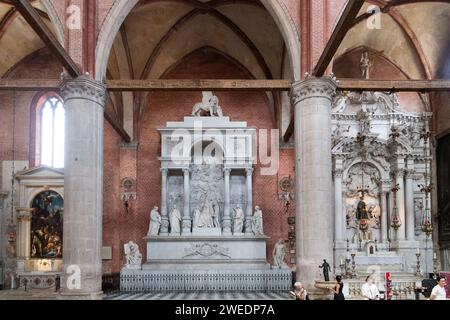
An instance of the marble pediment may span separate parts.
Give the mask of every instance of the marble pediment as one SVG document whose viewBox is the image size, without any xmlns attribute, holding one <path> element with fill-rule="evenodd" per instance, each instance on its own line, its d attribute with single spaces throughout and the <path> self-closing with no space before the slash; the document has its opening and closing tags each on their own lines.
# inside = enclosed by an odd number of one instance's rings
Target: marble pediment
<svg viewBox="0 0 450 320">
<path fill-rule="evenodd" d="M 64 170 L 62 169 L 57 169 L 46 166 L 39 166 L 21 171 L 16 174 L 16 179 L 20 181 L 23 180 L 46 179 L 63 179 L 64 177 Z"/>
</svg>

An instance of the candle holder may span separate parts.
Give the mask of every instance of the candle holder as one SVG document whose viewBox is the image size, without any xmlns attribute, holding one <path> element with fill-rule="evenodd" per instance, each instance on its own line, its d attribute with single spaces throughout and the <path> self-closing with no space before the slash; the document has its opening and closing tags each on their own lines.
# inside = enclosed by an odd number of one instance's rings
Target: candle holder
<svg viewBox="0 0 450 320">
<path fill-rule="evenodd" d="M 356 267 L 355 258 L 356 254 L 354 253 L 351 254 L 352 262 L 352 269 L 351 278 L 356 278 L 357 274 L 356 273 Z"/>
<path fill-rule="evenodd" d="M 416 265 L 416 271 L 415 275 L 419 277 L 423 275 L 421 273 L 420 258 L 421 254 L 420 253 L 416 253 L 417 260 Z"/>
<path fill-rule="evenodd" d="M 362 251 L 362 239 L 359 239 L 359 251 Z"/>
<path fill-rule="evenodd" d="M 349 239 L 346 239 L 346 249 L 348 253 L 350 251 L 349 244 Z"/>
<path fill-rule="evenodd" d="M 347 279 L 351 279 L 350 267 L 350 263 L 351 261 L 350 257 L 347 257 L 345 260 L 345 276 Z"/>
<path fill-rule="evenodd" d="M 378 252 L 378 241 L 379 240 L 375 239 L 375 251 Z"/>
</svg>

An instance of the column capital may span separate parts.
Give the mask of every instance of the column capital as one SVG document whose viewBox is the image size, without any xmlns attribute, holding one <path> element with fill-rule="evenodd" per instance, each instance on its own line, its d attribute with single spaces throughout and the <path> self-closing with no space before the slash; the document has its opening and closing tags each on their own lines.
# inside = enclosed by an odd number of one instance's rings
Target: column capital
<svg viewBox="0 0 450 320">
<path fill-rule="evenodd" d="M 223 171 L 225 175 L 230 175 L 231 174 L 231 170 L 233 169 L 229 168 L 224 168 Z"/>
<path fill-rule="evenodd" d="M 304 80 L 293 83 L 290 94 L 291 100 L 294 106 L 300 102 L 306 99 L 317 97 L 326 98 L 332 101 L 337 89 L 338 83 L 334 75 L 332 75 L 325 77 L 317 77 L 311 76 L 307 74 L 306 78 Z"/>
<path fill-rule="evenodd" d="M 189 175 L 191 171 L 189 168 L 183 168 L 182 170 L 184 174 L 185 175 Z"/>
<path fill-rule="evenodd" d="M 106 86 L 102 83 L 88 78 L 88 77 L 83 75 L 75 79 L 69 80 L 65 82 L 61 89 L 61 94 L 65 102 L 72 99 L 86 99 L 98 104 L 102 107 L 106 105 L 107 95 Z"/>
<path fill-rule="evenodd" d="M 254 169 L 252 168 L 247 168 L 245 169 L 246 173 L 247 176 L 251 176 L 253 173 Z"/>
<path fill-rule="evenodd" d="M 168 168 L 161 168 L 160 170 L 163 175 L 167 175 L 169 170 Z"/>
</svg>

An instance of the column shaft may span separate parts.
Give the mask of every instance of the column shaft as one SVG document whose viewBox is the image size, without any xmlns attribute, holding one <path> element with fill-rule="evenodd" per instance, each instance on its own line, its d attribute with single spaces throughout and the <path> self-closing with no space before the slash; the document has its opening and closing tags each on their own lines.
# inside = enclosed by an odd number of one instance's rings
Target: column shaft
<svg viewBox="0 0 450 320">
<path fill-rule="evenodd" d="M 383 243 L 388 240 L 386 239 L 388 238 L 387 233 L 387 228 L 389 223 L 390 223 L 387 219 L 387 193 L 388 192 L 384 191 L 381 194 L 381 215 L 380 219 L 381 231 L 381 243 Z"/>
<path fill-rule="evenodd" d="M 64 215 L 64 249 L 63 260 L 64 270 L 61 285 L 64 296 L 99 298 L 102 291 L 102 265 L 101 252 L 102 246 L 103 186 L 103 137 L 104 107 L 106 99 L 106 91 L 104 85 L 82 76 L 76 79 L 68 81 L 61 90 L 65 105 L 65 167 L 64 188 L 65 192 Z"/>
<path fill-rule="evenodd" d="M 222 228 L 223 235 L 231 235 L 231 221 L 230 200 L 230 178 L 231 170 L 225 167 L 224 172 L 224 187 L 225 191 L 224 202 L 224 214 L 222 224 L 223 230 Z"/>
<path fill-rule="evenodd" d="M 415 236 L 415 225 L 414 204 L 414 200 L 413 177 L 413 171 L 408 170 L 406 174 L 406 182 L 405 186 L 406 200 L 405 204 L 406 216 L 406 236 L 407 240 L 414 240 Z"/>
<path fill-rule="evenodd" d="M 247 196 L 247 204 L 245 222 L 245 235 L 253 235 L 252 227 L 253 211 L 253 206 L 252 189 L 253 183 L 252 178 L 253 168 L 248 168 L 250 169 L 246 169 L 246 174 Z"/>
<path fill-rule="evenodd" d="M 161 181 L 161 226 L 160 235 L 165 236 L 169 235 L 169 220 L 167 206 L 167 180 L 168 170 L 164 168 L 161 171 L 162 180 Z"/>
<path fill-rule="evenodd" d="M 400 218 L 401 224 L 400 228 L 396 231 L 397 236 L 397 240 L 405 240 L 406 233 L 404 232 L 406 231 L 405 224 L 405 193 L 404 174 L 404 170 L 398 170 L 397 175 L 396 182 L 399 186 L 399 190 L 397 193 L 397 211 Z"/>
<path fill-rule="evenodd" d="M 331 263 L 333 256 L 333 226 L 334 216 L 332 210 L 333 192 L 331 142 L 331 115 L 332 101 L 337 85 L 336 81 L 331 77 L 323 78 L 307 77 L 306 80 L 294 84 L 291 95 L 295 109 L 295 139 L 296 161 L 296 230 L 297 252 L 296 262 L 297 280 L 302 282 L 307 289 L 314 290 L 314 280 L 318 278 L 318 266 L 322 264 L 324 259 Z"/>
<path fill-rule="evenodd" d="M 190 173 L 189 169 L 185 169 L 183 170 L 184 176 L 184 199 L 183 212 L 182 233 L 183 235 L 187 235 L 191 234 L 191 230 L 192 222 L 190 214 Z"/>
<path fill-rule="evenodd" d="M 340 170 L 335 172 L 334 179 L 335 202 L 335 239 L 336 241 L 341 240 L 343 240 L 343 231 L 344 219 L 342 211 L 342 170 Z"/>
</svg>

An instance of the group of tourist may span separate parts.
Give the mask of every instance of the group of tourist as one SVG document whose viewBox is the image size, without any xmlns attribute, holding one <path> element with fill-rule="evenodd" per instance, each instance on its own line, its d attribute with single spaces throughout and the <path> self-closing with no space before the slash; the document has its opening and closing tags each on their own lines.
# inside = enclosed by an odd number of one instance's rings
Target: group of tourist
<svg viewBox="0 0 450 320">
<path fill-rule="evenodd" d="M 361 289 L 361 294 L 364 300 L 381 300 L 381 296 L 378 287 L 375 283 L 373 276 L 369 275 L 366 280 Z M 445 286 L 447 285 L 445 277 L 438 277 L 437 281 L 438 281 L 437 285 L 433 288 L 430 296 L 430 300 L 447 300 Z M 344 284 L 341 276 L 336 276 L 335 283 L 333 288 L 334 296 L 334 300 L 341 301 L 346 299 L 343 293 Z M 293 290 L 290 295 L 297 300 L 309 300 L 308 294 L 306 290 L 303 286 L 301 282 L 296 282 Z"/>
</svg>

